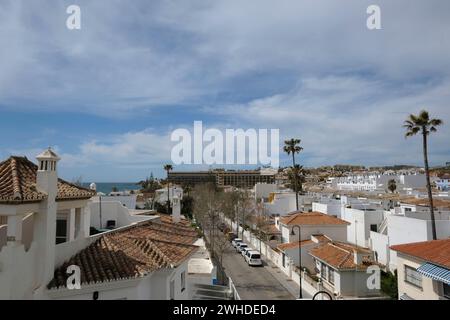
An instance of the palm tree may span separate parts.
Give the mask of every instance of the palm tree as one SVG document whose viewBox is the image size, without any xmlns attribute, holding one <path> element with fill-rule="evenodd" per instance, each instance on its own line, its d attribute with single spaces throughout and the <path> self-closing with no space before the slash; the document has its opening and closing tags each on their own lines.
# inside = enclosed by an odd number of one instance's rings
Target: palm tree
<svg viewBox="0 0 450 320">
<path fill-rule="evenodd" d="M 292 154 L 292 160 L 293 168 L 295 168 L 296 164 L 295 159 L 295 155 L 296 153 L 300 153 L 303 149 L 303 147 L 300 147 L 301 140 L 293 138 L 289 140 L 285 140 L 285 144 L 283 149 L 288 155 Z M 296 197 L 296 209 L 298 212 L 299 208 L 298 197 L 297 183 L 297 179 L 294 179 L 294 186 Z"/>
<path fill-rule="evenodd" d="M 424 162 L 426 177 L 427 187 L 429 202 L 431 216 L 432 228 L 433 240 L 437 240 L 436 229 L 434 211 L 432 193 L 430 179 L 429 166 L 428 162 L 427 139 L 429 134 L 438 131 L 436 127 L 442 125 L 443 121 L 440 119 L 430 119 L 428 112 L 423 109 L 418 116 L 411 114 L 404 124 L 407 131 L 405 137 L 410 137 L 415 135 L 419 133 L 422 134 L 423 140 L 423 150 Z"/>
<path fill-rule="evenodd" d="M 296 164 L 296 165 L 290 168 L 289 169 L 288 174 L 288 178 L 290 182 L 291 185 L 295 186 L 295 183 L 297 183 L 296 189 L 298 190 L 299 194 L 303 194 L 303 183 L 305 182 L 303 166 Z"/>
<path fill-rule="evenodd" d="M 169 173 L 172 169 L 173 171 L 173 166 L 169 164 L 165 164 L 167 165 L 164 165 L 164 169 L 167 173 L 167 208 L 167 213 L 170 214 L 170 190 Z"/>
<path fill-rule="evenodd" d="M 391 193 L 395 193 L 394 192 L 397 188 L 396 182 L 395 179 L 392 179 L 388 181 L 388 186 L 387 186 L 389 191 L 391 191 Z"/>
</svg>

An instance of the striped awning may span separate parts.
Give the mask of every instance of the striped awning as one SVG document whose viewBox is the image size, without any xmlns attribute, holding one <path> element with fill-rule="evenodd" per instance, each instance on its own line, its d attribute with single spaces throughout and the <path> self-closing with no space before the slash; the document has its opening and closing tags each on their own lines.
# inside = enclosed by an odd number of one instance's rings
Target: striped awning
<svg viewBox="0 0 450 320">
<path fill-rule="evenodd" d="M 418 268 L 417 271 L 427 277 L 431 278 L 431 279 L 443 282 L 447 284 L 450 284 L 450 270 L 430 263 L 425 263 Z"/>
</svg>

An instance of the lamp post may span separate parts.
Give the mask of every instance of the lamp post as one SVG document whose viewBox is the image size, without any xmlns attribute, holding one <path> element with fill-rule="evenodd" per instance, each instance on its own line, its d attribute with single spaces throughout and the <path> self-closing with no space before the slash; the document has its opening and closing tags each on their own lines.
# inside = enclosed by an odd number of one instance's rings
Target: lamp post
<svg viewBox="0 0 450 320">
<path fill-rule="evenodd" d="M 299 225 L 295 225 L 292 227 L 291 234 L 293 236 L 295 235 L 294 230 L 294 228 L 298 228 L 298 232 L 299 248 L 299 272 L 300 270 L 299 277 L 299 283 L 300 287 L 299 292 L 299 299 L 302 299 L 302 280 L 301 261 L 301 229 Z"/>
</svg>

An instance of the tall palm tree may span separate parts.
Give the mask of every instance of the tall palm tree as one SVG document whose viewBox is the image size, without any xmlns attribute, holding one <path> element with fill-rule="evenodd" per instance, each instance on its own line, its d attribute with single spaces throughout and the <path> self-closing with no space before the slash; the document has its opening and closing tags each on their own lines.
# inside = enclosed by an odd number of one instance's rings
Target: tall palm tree
<svg viewBox="0 0 450 320">
<path fill-rule="evenodd" d="M 443 121 L 440 119 L 430 119 L 428 112 L 423 109 L 418 116 L 411 114 L 405 122 L 404 125 L 407 131 L 405 137 L 410 137 L 415 135 L 419 133 L 422 134 L 423 142 L 423 150 L 424 162 L 426 177 L 427 187 L 429 202 L 431 216 L 433 240 L 437 240 L 436 229 L 434 211 L 432 193 L 429 170 L 428 157 L 428 152 L 427 139 L 429 134 L 437 131 L 437 127 L 443 124 Z"/>
<path fill-rule="evenodd" d="M 169 173 L 172 169 L 173 171 L 173 166 L 169 164 L 165 164 L 167 165 L 164 165 L 164 170 L 166 171 L 167 175 L 167 209 L 167 213 L 170 214 L 170 188 L 169 177 Z"/>
<path fill-rule="evenodd" d="M 301 141 L 302 140 L 293 138 L 289 140 L 285 140 L 284 143 L 285 144 L 283 149 L 285 153 L 289 154 L 288 155 L 292 154 L 292 162 L 293 166 L 291 167 L 295 168 L 296 164 L 295 159 L 295 155 L 296 153 L 300 153 L 303 149 L 304 148 L 300 146 Z M 296 197 L 296 208 L 297 212 L 299 210 L 298 195 L 297 183 L 297 179 L 294 179 L 294 186 Z"/>
</svg>

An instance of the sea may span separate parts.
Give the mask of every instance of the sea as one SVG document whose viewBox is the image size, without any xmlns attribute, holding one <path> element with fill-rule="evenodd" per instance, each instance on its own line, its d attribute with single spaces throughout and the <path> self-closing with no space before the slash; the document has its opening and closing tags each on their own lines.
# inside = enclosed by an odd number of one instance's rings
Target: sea
<svg viewBox="0 0 450 320">
<path fill-rule="evenodd" d="M 112 192 L 113 188 L 117 188 L 118 191 L 125 191 L 138 190 L 142 187 L 141 186 L 135 183 L 122 183 L 124 182 L 116 183 L 112 183 L 98 182 L 100 183 L 95 182 L 97 188 L 97 192 L 101 192 L 105 194 L 110 194 L 108 193 Z M 91 183 L 83 183 L 83 187 L 88 188 L 90 188 L 89 187 Z"/>
</svg>

